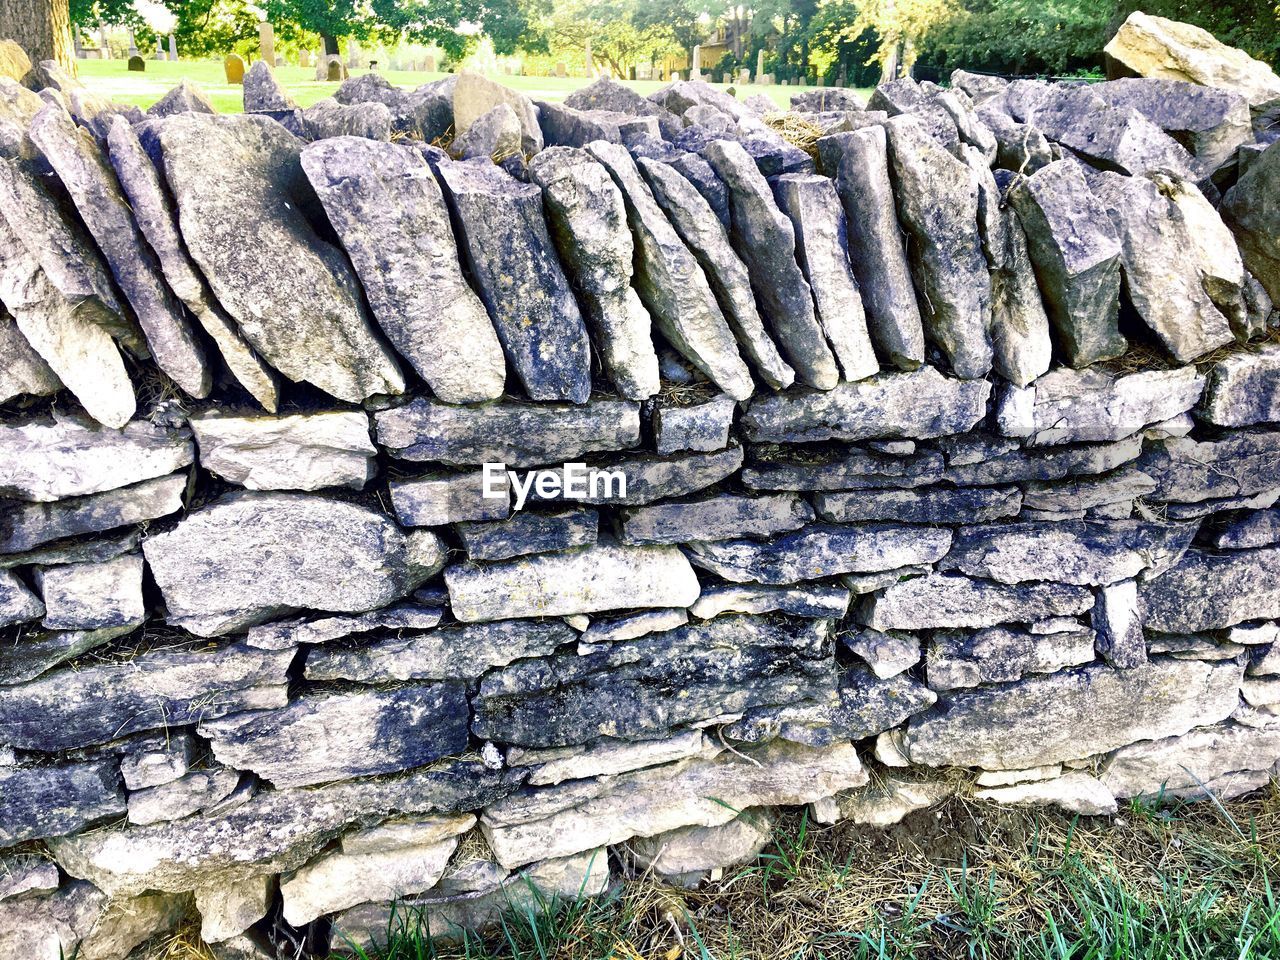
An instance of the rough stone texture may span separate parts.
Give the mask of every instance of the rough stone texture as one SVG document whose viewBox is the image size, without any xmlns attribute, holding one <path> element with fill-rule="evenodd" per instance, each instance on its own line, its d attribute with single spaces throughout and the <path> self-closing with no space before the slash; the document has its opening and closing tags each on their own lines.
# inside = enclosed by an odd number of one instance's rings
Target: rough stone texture
<svg viewBox="0 0 1280 960">
<path fill-rule="evenodd" d="M 815 509 L 821 519 L 835 523 L 848 523 L 862 521 L 887 521 L 930 524 L 987 522 L 1018 515 L 1024 497 L 1016 487 L 993 487 L 989 488 L 931 488 L 924 490 L 871 490 L 852 492 L 818 492 L 813 499 Z"/>
<path fill-rule="evenodd" d="M 301 153 L 301 165 L 352 261 L 378 323 L 392 343 L 443 402 L 464 403 L 495 399 L 502 394 L 506 371 L 502 348 L 483 304 L 463 278 L 448 210 L 437 179 L 419 152 L 408 146 L 341 137 L 308 145 Z"/>
<path fill-rule="evenodd" d="M 232 494 L 190 515 L 172 531 L 147 538 L 143 546 L 147 562 L 165 600 L 169 621 L 203 637 L 233 632 L 300 608 L 354 613 L 371 610 L 402 597 L 443 566 L 445 553 L 439 539 L 427 531 L 404 533 L 384 516 L 359 506 L 300 494 Z M 278 544 L 306 542 L 306 554 L 283 554 Z"/>
<path fill-rule="evenodd" d="M 740 422 L 747 438 L 753 441 L 793 443 L 834 439 L 847 440 L 895 436 L 921 439 L 968 431 L 984 416 L 991 385 L 985 381 L 964 381 L 946 377 L 931 366 L 911 373 L 884 373 L 859 383 L 843 384 L 825 393 L 791 393 L 759 398 L 750 403 Z"/>
<path fill-rule="evenodd" d="M 195 904 L 201 918 L 200 935 L 206 943 L 217 944 L 235 938 L 267 914 L 274 891 L 274 881 L 270 876 L 257 876 L 229 884 L 203 887 L 194 891 Z"/>
<path fill-rule="evenodd" d="M 935 633 L 927 648 L 925 669 L 929 688 L 940 691 L 979 686 L 988 683 L 1006 683 L 1018 680 L 1027 675 L 1052 673 L 1067 667 L 1090 663 L 1094 658 L 1095 637 L 1091 630 L 1077 626 L 1071 631 L 1042 635 L 1020 629 L 997 627 L 972 632 L 942 631 Z"/>
<path fill-rule="evenodd" d="M 470 622 L 526 616 L 555 616 L 629 608 L 688 606 L 698 597 L 699 585 L 691 567 L 677 548 L 662 546 L 621 546 L 601 541 L 596 545 L 560 554 L 543 554 L 480 567 L 454 565 L 444 572 L 453 611 L 457 619 Z"/>
<path fill-rule="evenodd" d="M 95 630 L 138 626 L 145 620 L 147 612 L 142 593 L 143 561 L 140 554 L 128 554 L 98 563 L 83 563 L 40 568 L 35 578 L 45 604 L 44 627 L 57 630 Z"/>
<path fill-rule="evenodd" d="M 1100 591 L 1092 615 L 1092 625 L 1096 635 L 1097 650 L 1104 660 L 1118 668 L 1138 667 L 1147 661 L 1147 650 L 1138 601 L 1138 587 L 1135 581 L 1129 580 L 1107 586 Z"/>
<path fill-rule="evenodd" d="M 749 269 L 732 247 L 726 227 L 712 213 L 712 209 L 696 188 L 675 166 L 641 156 L 636 161 L 656 201 L 700 264 L 743 353 L 763 379 L 774 389 L 784 389 L 794 383 L 795 371 L 781 356 L 777 346 L 761 319 L 752 290 Z"/>
<path fill-rule="evenodd" d="M 1116 813 L 1118 808 L 1115 797 L 1103 782 L 1081 771 L 1069 771 L 1059 777 L 1022 783 L 1009 786 L 975 790 L 975 798 L 1013 805 L 1054 806 L 1068 812 L 1089 816 L 1110 815 Z"/>
<path fill-rule="evenodd" d="M 676 349 L 727 394 L 737 400 L 745 400 L 754 390 L 748 369 L 739 354 L 734 336 L 717 302 L 701 266 L 661 210 L 630 154 L 620 145 L 596 142 L 589 145 L 589 152 L 604 165 L 623 194 L 637 253 L 634 286 L 661 332 Z"/>
<path fill-rule="evenodd" d="M 499 104 L 507 104 L 516 113 L 521 129 L 521 150 L 527 155 L 537 154 L 543 148 L 543 139 L 538 122 L 537 111 L 530 99 L 517 91 L 472 71 L 464 70 L 458 76 L 452 95 L 454 132 L 458 136 L 464 135 L 475 122 Z"/>
<path fill-rule="evenodd" d="M 1236 707 L 1242 670 L 1238 664 L 1159 659 L 1132 670 L 1118 671 L 1100 664 L 1028 679 L 1011 688 L 983 688 L 944 696 L 935 711 L 911 718 L 905 744 L 911 762 L 934 766 L 948 765 L 979 766 L 989 770 L 1016 769 L 1090 756 L 1139 740 L 1153 740 L 1181 734 L 1193 728 L 1225 719 Z"/>
<path fill-rule="evenodd" d="M 1270 509 L 1253 512 L 1230 524 L 1211 539 L 1212 545 L 1220 549 L 1242 549 L 1280 545 L 1280 510 Z"/>
<path fill-rule="evenodd" d="M 725 612 L 756 614 L 776 612 L 792 616 L 816 618 L 842 618 L 847 612 L 851 595 L 848 590 L 836 587 L 802 585 L 791 587 L 765 586 L 728 586 L 707 588 L 690 608 L 690 614 L 701 619 L 711 619 Z"/>
<path fill-rule="evenodd" d="M 877 491 L 868 495 L 874 497 L 890 488 L 911 488 L 926 487 L 942 478 L 945 467 L 944 459 L 937 451 L 923 451 L 906 455 L 896 455 L 852 448 L 842 455 L 787 454 L 788 447 L 756 446 L 752 448 L 754 465 L 743 470 L 741 480 L 746 488 L 760 490 Z M 826 500 L 815 499 L 815 505 Z M 936 489 L 933 493 L 945 493 Z"/>
<path fill-rule="evenodd" d="M 350 680 L 362 683 L 391 682 L 414 680 L 474 680 L 491 668 L 504 666 L 516 659 L 549 656 L 560 646 L 575 641 L 575 633 L 565 624 L 552 621 L 506 620 L 488 623 L 450 626 L 408 636 L 392 637 L 357 646 L 335 646 L 309 651 L 304 672 L 308 680 Z"/>
<path fill-rule="evenodd" d="M 915 285 L 918 293 L 926 336 L 942 350 L 956 376 L 970 379 L 984 376 L 991 368 L 993 354 L 988 330 L 991 322 L 990 278 L 981 250 L 977 223 L 979 190 L 967 166 L 940 146 L 915 117 L 895 117 L 886 125 L 898 219 L 908 237 L 908 250 Z"/>
<path fill-rule="evenodd" d="M 645 505 L 664 498 L 682 497 L 718 483 L 737 472 L 743 464 L 743 449 L 735 446 L 718 452 L 678 454 L 667 457 L 640 454 L 632 457 L 601 459 L 589 464 L 591 468 L 620 472 L 627 477 L 626 495 L 622 495 L 615 484 L 612 492 L 602 483 L 596 494 L 567 501 L 625 507 Z M 531 496 L 537 498 L 536 488 Z"/>
<path fill-rule="evenodd" d="M 612 775 L 661 765 L 700 756 L 712 757 L 720 752 L 700 730 L 689 730 L 661 740 L 624 741 L 605 738 L 575 747 L 542 749 L 510 748 L 506 757 L 508 764 L 514 767 L 532 767 L 528 782 L 530 786 L 554 785 L 567 780 L 581 780 L 591 777 Z"/>
<path fill-rule="evenodd" d="M 1265 64 L 1250 57 L 1242 51 L 1219 42 L 1210 33 L 1199 27 L 1136 11 L 1131 13 L 1104 49 L 1107 54 L 1140 76 L 1180 80 L 1233 91 L 1246 98 L 1252 109 L 1260 112 L 1280 100 L 1280 78 Z"/>
<path fill-rule="evenodd" d="M 872 572 L 934 562 L 946 555 L 952 539 L 950 530 L 880 524 L 845 526 L 812 524 L 797 532 L 765 542 L 742 540 L 689 544 L 690 557 L 697 565 L 733 582 L 758 582 L 772 584 L 785 584 L 848 573 Z"/>
<path fill-rule="evenodd" d="M 640 445 L 640 419 L 636 403 L 602 399 L 578 407 L 510 403 L 479 407 L 458 407 L 419 398 L 404 406 L 375 414 L 377 442 L 401 460 L 434 461 L 457 466 L 479 465 L 488 462 L 504 462 L 510 467 L 528 467 L 567 462 L 587 453 L 628 449 Z"/>
<path fill-rule="evenodd" d="M 874 785 L 840 794 L 836 796 L 838 818 L 866 826 L 885 827 L 900 823 L 907 815 L 942 802 L 954 793 L 954 787 L 945 781 L 913 780 L 890 777 Z"/>
<path fill-rule="evenodd" d="M 181 733 L 159 737 L 152 743 L 143 743 L 140 749 L 126 754 L 121 760 L 121 774 L 126 787 L 132 791 L 141 790 L 174 781 L 186 774 L 194 758 L 195 743 L 190 734 Z"/>
<path fill-rule="evenodd" d="M 813 174 L 787 174 L 775 179 L 772 185 L 780 209 L 790 218 L 796 237 L 796 256 L 811 287 L 819 321 L 839 364 L 844 380 L 855 381 L 877 373 L 879 366 L 867 330 L 863 304 L 849 261 L 846 221 L 833 180 Z"/>
<path fill-rule="evenodd" d="M 376 449 L 369 438 L 369 418 L 362 412 L 330 412 L 272 417 L 242 417 L 206 415 L 192 417 L 189 421 L 197 442 L 201 467 L 228 481 L 252 490 L 296 490 L 311 491 L 332 486 L 345 486 L 361 490 L 374 474 Z"/>
<path fill-rule="evenodd" d="M 950 574 L 933 574 L 893 584 L 870 600 L 862 613 L 862 622 L 877 630 L 986 627 L 1007 623 L 1028 623 L 1048 617 L 1079 615 L 1093 607 L 1093 594 L 1084 587 L 1046 583 L 1010 585 L 993 583 Z"/>
<path fill-rule="evenodd" d="M 128 799 L 128 819 L 130 823 L 142 825 L 183 818 L 214 806 L 227 798 L 236 788 L 240 780 L 240 772 L 221 768 L 193 771 L 176 781 L 130 793 Z"/>
<path fill-rule="evenodd" d="M 634 841 L 627 846 L 638 864 L 678 883 L 683 877 L 717 871 L 750 861 L 762 851 L 772 836 L 772 819 L 766 811 L 752 810 L 743 813 L 728 823 L 712 827 L 690 826 Z"/>
<path fill-rule="evenodd" d="M 138 319 L 157 365 L 193 397 L 207 397 L 211 387 L 211 373 L 201 344 L 186 319 L 181 306 L 164 281 L 156 257 L 141 235 L 110 164 L 89 132 L 78 127 L 62 107 L 51 102 L 32 121 L 27 133 L 71 194 L 77 208 Z"/>
<path fill-rule="evenodd" d="M 440 164 L 436 170 L 449 195 L 451 207 L 460 226 L 468 264 L 511 365 L 530 399 L 584 403 L 590 394 L 590 349 L 585 324 L 555 251 L 544 217 L 541 191 L 536 185 L 519 182 L 487 160 Z"/>
<path fill-rule="evenodd" d="M 1272 302 L 1280 302 L 1280 232 L 1276 227 L 1280 220 L 1280 201 L 1275 200 L 1280 189 L 1280 147 L 1273 143 L 1251 162 L 1238 181 L 1224 196 L 1220 211 L 1224 220 L 1235 235 L 1246 268 L 1262 285 Z"/>
<path fill-rule="evenodd" d="M 649 836 L 689 825 L 714 826 L 734 819 L 738 811 L 755 806 L 806 803 L 867 782 L 867 776 L 851 744 L 843 743 L 821 750 L 774 743 L 749 753 L 725 753 L 714 759 L 619 776 L 610 794 L 575 797 L 573 785 L 555 788 L 543 802 L 548 815 L 542 819 L 508 822 L 503 819 L 511 804 L 486 809 L 481 825 L 499 862 L 510 868 L 550 855 L 566 855 L 635 836 Z"/>
<path fill-rule="evenodd" d="M 1263 423 L 1280 422 L 1280 345 L 1268 344 L 1253 352 L 1235 353 L 1216 363 L 1209 371 L 1198 414 L 1209 423 L 1225 427 L 1240 427 Z"/>
<path fill-rule="evenodd" d="M 107 139 L 110 150 L 110 160 L 138 227 L 157 259 L 165 280 L 213 341 L 232 375 L 267 411 L 274 412 L 278 402 L 278 378 L 254 351 L 237 329 L 236 324 L 216 300 L 188 252 L 181 235 L 173 200 L 155 164 L 140 140 L 138 131 L 123 117 L 113 119 Z M 144 124 L 142 128 L 150 143 L 154 140 L 156 124 Z M 185 112 L 214 113 L 210 110 L 176 109 L 156 116 Z M 161 106 L 163 99 L 151 109 Z"/>
<path fill-rule="evenodd" d="M 279 111 L 294 109 L 297 105 L 285 91 L 274 75 L 273 65 L 264 60 L 255 60 L 243 77 L 243 104 L 246 113 Z"/>
<path fill-rule="evenodd" d="M 621 541 L 625 543 L 681 543 L 722 540 L 740 537 L 769 537 L 799 529 L 813 520 L 813 510 L 795 495 L 749 496 L 734 494 L 721 494 L 692 501 L 670 502 L 624 510 L 621 516 Z"/>
<path fill-rule="evenodd" d="M 706 402 L 684 407 L 672 406 L 660 406 L 654 411 L 653 418 L 656 451 L 660 454 L 666 455 L 683 451 L 711 452 L 723 449 L 728 446 L 736 405 L 732 398 L 722 395 Z"/>
<path fill-rule="evenodd" d="M 458 525 L 457 532 L 469 560 L 502 560 L 524 555 L 564 550 L 595 544 L 598 534 L 598 515 L 594 510 L 581 509 L 544 513 L 525 510 L 504 521 L 488 523 L 463 523 Z"/>
<path fill-rule="evenodd" d="M 1280 730 L 1255 728 L 1230 723 L 1197 728 L 1182 735 L 1122 747 L 1109 757 L 1101 772 L 1102 782 L 1118 797 L 1198 798 L 1205 795 L 1205 787 L 1226 776 L 1244 771 L 1267 770 L 1280 758 Z"/>
<path fill-rule="evenodd" d="M 110 491 L 46 503 L 10 502 L 0 507 L 0 553 L 28 551 L 61 538 L 99 532 L 155 519 L 181 510 L 188 477 L 182 473 L 158 478 Z"/>
<path fill-rule="evenodd" d="M 683 125 L 679 118 L 655 101 L 645 98 L 631 88 L 605 74 L 590 84 L 575 91 L 565 98 L 564 103 L 568 108 L 584 110 L 596 109 L 636 116 L 653 116 L 658 118 L 663 137 L 670 137 L 679 131 Z"/>
<path fill-rule="evenodd" d="M 1106 209 L 1121 244 L 1121 258 L 1125 295 L 1146 324 L 1153 330 L 1166 350 L 1176 359 L 1185 363 L 1233 340 L 1228 320 L 1212 301 L 1200 274 L 1192 228 L 1181 214 L 1179 207 L 1165 196 L 1160 179 L 1104 173 L 1097 178 L 1092 191 Z"/>
<path fill-rule="evenodd" d="M 486 487 L 482 473 L 475 471 L 455 474 L 439 474 L 389 481 L 388 490 L 397 519 L 402 526 L 437 526 L 463 521 L 505 520 L 511 513 L 509 483 L 506 477 L 496 487 L 499 497 L 485 496 Z"/>
<path fill-rule="evenodd" d="M 125 802 L 116 765 L 110 759 L 91 762 L 29 767 L 0 767 L 0 845 L 7 846 L 38 838 L 59 836 L 80 830 L 93 823 L 117 817 L 125 812 Z"/>
<path fill-rule="evenodd" d="M 0 310 L 0 354 L 6 358 L 6 366 L 0 372 L 0 403 L 23 395 L 46 396 L 57 393 L 64 386 L 58 377 L 27 340 L 12 317 Z"/>
<path fill-rule="evenodd" d="M 376 393 L 400 393 L 405 385 L 395 360 L 373 332 L 356 292 L 356 280 L 344 255 L 323 241 L 302 214 L 306 204 L 299 198 L 302 176 L 299 159 L 302 143 L 269 118 L 250 115 L 209 117 L 187 113 L 163 119 L 158 134 L 166 177 L 175 198 L 183 240 L 222 305 L 235 320 L 242 335 L 261 356 L 289 379 L 306 381 L 342 400 L 357 401 Z M 245 244 L 239 226 L 246 210 L 251 211 L 257 226 L 254 244 Z M 221 158 L 217 165 L 207 162 L 211 154 Z"/>
<path fill-rule="evenodd" d="M 1280 618 L 1280 583 L 1276 575 L 1280 567 L 1280 549 L 1267 548 L 1216 555 L 1196 550 L 1188 551 L 1180 563 L 1160 577 L 1142 585 L 1143 623 L 1148 629 L 1166 633 L 1191 633 L 1228 627 L 1250 620 Z"/>
<path fill-rule="evenodd" d="M 1189 437 L 1166 439 L 1147 444 L 1137 464 L 1138 468 L 1157 482 L 1158 486 L 1150 499 L 1195 504 L 1208 501 L 1207 512 L 1227 499 L 1251 496 L 1276 489 L 1275 463 L 1280 451 L 1280 432 L 1222 432 L 1220 439 L 1200 442 Z M 1270 507 L 1270 502 L 1253 506 Z"/>
<path fill-rule="evenodd" d="M 172 88 L 146 110 L 147 117 L 163 117 L 178 113 L 193 112 L 212 114 L 217 112 L 203 88 L 184 77 L 179 81 L 178 85 Z M 113 120 L 112 129 L 116 126 Z"/>
<path fill-rule="evenodd" d="M 1093 197 L 1079 168 L 1070 161 L 1057 161 L 1012 184 L 1008 196 L 1023 227 L 1040 288 L 1059 343 L 1070 366 L 1080 367 L 1122 354 L 1128 347 L 1117 326 L 1121 245 L 1104 208 Z"/>
<path fill-rule="evenodd" d="M 521 139 L 522 133 L 520 119 L 515 110 L 508 103 L 500 103 L 474 120 L 469 127 L 450 144 L 450 153 L 459 159 L 492 158 L 497 162 L 506 157 L 521 152 Z"/>
<path fill-rule="evenodd" d="M 900 632 L 888 633 L 866 629 L 842 635 L 841 640 L 845 647 L 865 661 L 877 677 L 883 679 L 894 677 L 918 663 L 921 658 L 921 646 L 919 638 L 914 635 Z"/>
<path fill-rule="evenodd" d="M 791 221 L 778 209 L 765 178 L 741 145 L 733 141 L 715 141 L 701 152 L 727 187 L 731 214 L 731 236 L 736 250 L 747 266 L 752 288 L 778 345 L 800 381 L 821 390 L 831 389 L 839 382 L 839 370 L 815 313 L 811 289 L 796 261 L 796 237 Z"/>
<path fill-rule="evenodd" d="M 767 620 L 743 616 L 725 616 L 616 644 L 583 657 L 571 653 L 542 660 L 522 660 L 484 677 L 475 703 L 474 735 L 530 747 L 565 746 L 604 736 L 638 739 L 665 734 L 670 728 L 755 707 L 806 700 L 832 691 L 835 678 L 828 624 Z M 681 690 L 679 698 L 668 695 L 670 690 Z"/>
<path fill-rule="evenodd" d="M 658 360 L 652 343 L 650 315 L 632 286 L 634 244 L 627 223 L 624 198 L 605 168 L 584 150 L 554 147 L 537 155 L 530 165 L 530 177 L 542 187 L 544 202 L 557 247 L 573 278 L 574 286 L 585 307 L 594 342 L 609 377 L 623 398 L 643 400 L 659 391 Z"/>
</svg>

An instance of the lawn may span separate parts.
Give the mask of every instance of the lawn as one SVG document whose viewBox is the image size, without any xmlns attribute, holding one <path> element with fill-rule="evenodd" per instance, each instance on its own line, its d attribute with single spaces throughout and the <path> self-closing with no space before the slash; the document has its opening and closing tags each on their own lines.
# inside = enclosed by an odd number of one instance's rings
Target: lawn
<svg viewBox="0 0 1280 960">
<path fill-rule="evenodd" d="M 182 79 L 187 78 L 203 88 L 219 111 L 236 112 L 242 109 L 242 92 L 239 86 L 227 84 L 221 62 L 209 60 L 167 61 L 146 61 L 146 72 L 128 72 L 125 60 L 83 60 L 78 62 L 81 79 L 91 89 L 117 101 L 148 107 Z M 583 78 L 568 77 L 498 76 L 498 81 L 540 100 L 559 101 L 589 82 Z M 338 87 L 337 83 L 314 80 L 314 69 L 287 65 L 276 69 L 276 75 L 296 101 L 304 107 L 332 94 Z M 440 78 L 446 74 L 403 71 L 379 71 L 394 85 L 409 88 Z M 796 88 L 776 86 L 748 86 L 738 90 L 741 97 L 760 91 L 772 98 L 781 108 L 785 108 Z M 646 95 L 665 85 L 658 81 L 627 81 L 627 85 Z M 715 85 L 720 89 L 727 89 L 727 85 Z"/>
</svg>

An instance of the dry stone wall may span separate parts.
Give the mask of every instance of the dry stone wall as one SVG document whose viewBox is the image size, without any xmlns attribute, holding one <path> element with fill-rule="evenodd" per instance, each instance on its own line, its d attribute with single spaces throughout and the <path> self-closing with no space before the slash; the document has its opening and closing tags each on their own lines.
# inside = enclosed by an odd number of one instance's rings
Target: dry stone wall
<svg viewBox="0 0 1280 960">
<path fill-rule="evenodd" d="M 809 805 L 814 818 L 887 825 L 962 788 L 986 799 L 1107 815 L 1129 797 L 1234 796 L 1265 784 L 1280 759 L 1280 362 L 1272 298 L 1280 297 L 1280 153 L 1256 96 L 1169 79 L 1057 85 L 955 74 L 948 90 L 904 79 L 879 88 L 865 109 L 845 91 L 802 93 L 788 124 L 821 135 L 806 153 L 745 105 L 699 82 L 676 82 L 647 99 L 604 79 L 559 105 L 535 104 L 470 74 L 405 92 L 369 75 L 345 81 L 334 100 L 299 111 L 259 63 L 245 77 L 246 115 L 219 116 L 185 84 L 144 115 L 94 97 L 46 63 L 52 88 L 0 81 L 0 627 L 0 957 L 118 958 L 191 915 L 217 958 L 274 957 L 384 939 L 398 902 L 419 909 L 444 937 L 546 896 L 597 895 L 631 869 L 690 883 L 761 850 L 777 807 Z M 432 144 L 454 125 L 456 155 Z"/>
</svg>

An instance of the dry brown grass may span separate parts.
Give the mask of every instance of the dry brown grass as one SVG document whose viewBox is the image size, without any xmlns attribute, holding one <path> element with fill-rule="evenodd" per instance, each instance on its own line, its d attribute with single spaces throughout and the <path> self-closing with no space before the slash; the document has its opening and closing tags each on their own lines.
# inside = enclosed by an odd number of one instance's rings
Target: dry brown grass
<svg viewBox="0 0 1280 960">
<path fill-rule="evenodd" d="M 824 134 L 821 128 L 796 112 L 768 114 L 763 118 L 765 124 L 777 132 L 789 143 L 804 151 L 816 160 L 817 156 L 817 140 Z"/>
</svg>

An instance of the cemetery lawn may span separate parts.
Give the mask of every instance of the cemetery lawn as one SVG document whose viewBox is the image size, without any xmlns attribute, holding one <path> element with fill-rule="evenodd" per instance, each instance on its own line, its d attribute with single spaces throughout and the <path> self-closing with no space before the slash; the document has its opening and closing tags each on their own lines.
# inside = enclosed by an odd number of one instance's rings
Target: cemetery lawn
<svg viewBox="0 0 1280 960">
<path fill-rule="evenodd" d="M 221 61 L 209 60 L 160 61 L 146 60 L 146 72 L 128 72 L 126 60 L 77 60 L 81 80 L 92 90 L 111 99 L 145 108 L 154 103 L 184 77 L 200 85 L 220 112 L 239 112 L 242 108 L 242 92 L 240 86 L 227 84 Z M 538 100 L 559 101 L 590 82 L 584 78 L 575 77 L 499 76 L 497 80 Z M 339 84 L 314 80 L 314 68 L 286 65 L 276 69 L 277 77 L 300 106 L 305 107 L 333 94 Z M 404 71 L 379 71 L 393 84 L 409 89 L 447 74 Z M 778 86 L 749 86 L 738 89 L 740 97 L 759 92 L 771 97 L 780 109 L 785 109 L 797 88 Z M 646 96 L 665 84 L 658 81 L 627 81 L 627 85 Z M 871 91 L 860 91 L 867 97 Z M 366 72 L 357 69 L 354 75 Z M 715 85 L 725 90 L 727 85 Z"/>
</svg>

